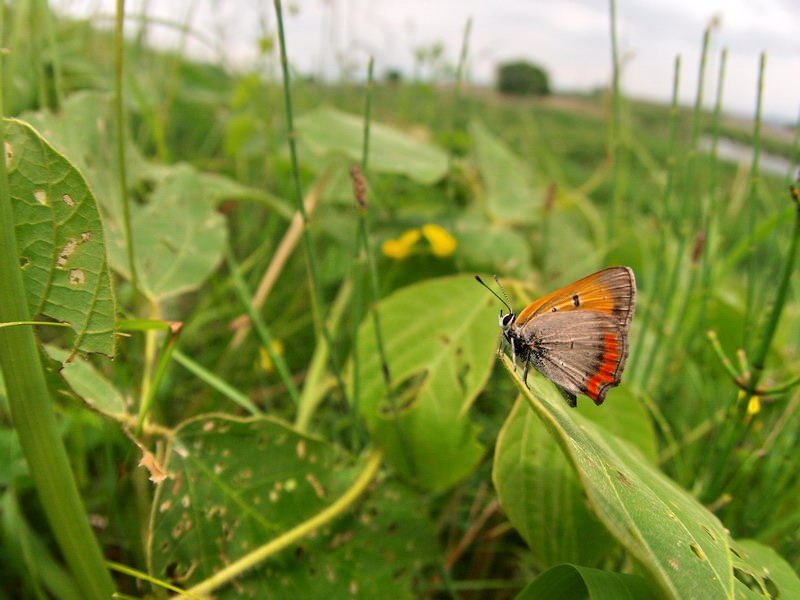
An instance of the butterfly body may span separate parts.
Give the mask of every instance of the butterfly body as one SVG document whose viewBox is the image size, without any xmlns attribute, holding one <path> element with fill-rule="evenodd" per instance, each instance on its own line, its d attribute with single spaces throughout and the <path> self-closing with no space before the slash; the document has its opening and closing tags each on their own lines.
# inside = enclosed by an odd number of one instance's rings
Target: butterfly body
<svg viewBox="0 0 800 600">
<path fill-rule="evenodd" d="M 500 324 L 505 339 L 511 347 L 515 365 L 518 358 L 523 365 L 523 379 L 526 383 L 528 371 L 531 365 L 557 385 L 570 406 L 576 406 L 578 394 L 587 395 L 598 405 L 603 402 L 608 391 L 619 384 L 628 353 L 628 332 L 635 308 L 636 288 L 633 271 L 627 267 L 611 267 L 579 280 L 532 303 L 517 316 L 512 310 L 500 316 Z"/>
</svg>

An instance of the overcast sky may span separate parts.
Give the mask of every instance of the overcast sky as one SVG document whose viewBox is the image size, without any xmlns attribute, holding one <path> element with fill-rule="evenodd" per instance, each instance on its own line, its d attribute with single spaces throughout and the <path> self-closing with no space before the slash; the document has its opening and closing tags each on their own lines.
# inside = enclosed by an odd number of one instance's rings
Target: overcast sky
<svg viewBox="0 0 800 600">
<path fill-rule="evenodd" d="M 288 51 L 292 64 L 302 72 L 336 78 L 341 72 L 341 56 L 364 72 L 369 55 L 375 56 L 377 75 L 396 68 L 409 75 L 414 71 L 414 50 L 440 43 L 444 49 L 443 60 L 456 64 L 466 23 L 472 17 L 468 64 L 469 78 L 474 83 L 491 84 L 497 63 L 511 59 L 527 59 L 546 67 L 555 90 L 586 91 L 608 84 L 611 76 L 609 3 L 603 0 L 361 0 L 284 0 Z M 704 29 L 715 17 L 719 23 L 712 33 L 705 97 L 713 102 L 721 48 L 729 49 L 724 92 L 725 109 L 736 114 L 753 115 L 760 52 L 768 53 L 763 108 L 767 117 L 794 124 L 800 111 L 800 0 L 617 0 L 618 46 L 623 63 L 623 88 L 630 96 L 669 101 L 676 54 L 682 55 L 681 98 L 690 105 L 696 91 L 698 63 Z M 127 13 L 141 12 L 143 5 L 148 13 L 190 25 L 213 40 L 213 47 L 192 41 L 188 48 L 208 58 L 223 55 L 226 64 L 244 66 L 257 54 L 257 38 L 275 31 L 273 3 L 263 0 L 173 0 L 169 2 L 127 0 Z M 111 14 L 114 0 L 55 0 L 53 4 L 76 15 Z M 165 44 L 176 38 L 171 27 L 153 27 L 151 38 Z"/>
</svg>

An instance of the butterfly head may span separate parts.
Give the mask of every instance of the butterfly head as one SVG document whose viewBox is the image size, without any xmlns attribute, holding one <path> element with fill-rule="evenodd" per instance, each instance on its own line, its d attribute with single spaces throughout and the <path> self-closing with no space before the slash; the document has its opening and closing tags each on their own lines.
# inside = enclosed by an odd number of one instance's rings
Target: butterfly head
<svg viewBox="0 0 800 600">
<path fill-rule="evenodd" d="M 502 309 L 500 310 L 499 321 L 500 326 L 503 332 L 507 332 L 514 323 L 516 319 L 516 314 L 513 310 L 508 299 L 508 297 L 499 281 L 498 277 L 495 274 L 494 279 L 502 293 L 505 300 L 485 284 L 481 278 L 476 275 L 475 278 L 479 283 L 485 287 L 504 304 L 508 311 L 504 314 Z"/>
<path fill-rule="evenodd" d="M 499 322 L 501 328 L 505 333 L 512 326 L 516 319 L 516 315 L 514 312 L 510 312 L 503 314 L 502 308 L 500 311 Z"/>
</svg>

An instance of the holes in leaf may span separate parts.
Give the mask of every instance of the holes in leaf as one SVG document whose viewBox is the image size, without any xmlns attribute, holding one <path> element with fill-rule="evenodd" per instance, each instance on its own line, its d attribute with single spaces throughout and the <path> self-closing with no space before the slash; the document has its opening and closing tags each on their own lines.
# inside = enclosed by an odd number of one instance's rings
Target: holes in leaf
<svg viewBox="0 0 800 600">
<path fill-rule="evenodd" d="M 86 280 L 85 273 L 83 269 L 76 268 L 71 270 L 70 268 L 68 282 L 69 280 L 70 285 L 81 285 L 85 284 Z"/>
<path fill-rule="evenodd" d="M 702 560 L 706 560 L 705 554 L 703 552 L 699 545 L 694 542 L 689 542 L 689 546 L 692 551 L 698 558 Z"/>
<path fill-rule="evenodd" d="M 630 488 L 633 487 L 632 483 L 629 481 L 621 471 L 617 471 L 617 478 L 621 484 L 625 486 Z"/>
<path fill-rule="evenodd" d="M 21 256 L 19 259 L 20 268 L 24 269 L 25 268 L 30 264 L 30 260 L 26 257 Z"/>
<path fill-rule="evenodd" d="M 716 538 L 714 534 L 709 528 L 704 525 L 701 525 L 702 528 L 709 537 L 714 541 L 716 541 Z"/>
<path fill-rule="evenodd" d="M 769 578 L 745 571 L 734 566 L 734 575 L 737 579 L 751 590 L 761 595 L 773 600 L 777 600 L 780 596 L 780 590 L 774 582 Z"/>
<path fill-rule="evenodd" d="M 416 400 L 422 385 L 425 381 L 427 376 L 427 371 L 421 371 L 410 376 L 396 385 L 394 391 L 394 405 L 391 397 L 387 395 L 383 398 L 379 409 L 382 416 L 387 417 L 392 417 L 395 413 L 395 406 L 397 412 L 401 413 L 412 407 Z"/>
</svg>

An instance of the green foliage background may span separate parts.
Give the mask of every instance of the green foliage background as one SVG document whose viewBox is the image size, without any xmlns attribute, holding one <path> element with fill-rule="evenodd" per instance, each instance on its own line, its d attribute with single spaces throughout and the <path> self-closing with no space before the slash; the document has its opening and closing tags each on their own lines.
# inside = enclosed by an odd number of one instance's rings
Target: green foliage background
<svg viewBox="0 0 800 600">
<path fill-rule="evenodd" d="M 450 82 L 463 65 L 445 65 L 440 48 L 419 48 L 415 56 L 442 80 L 363 85 L 362 74 L 328 85 L 293 77 L 290 88 L 299 163 L 293 164 L 275 31 L 263 39 L 262 72 L 238 73 L 145 46 L 140 35 L 125 44 L 125 120 L 117 139 L 111 35 L 87 23 L 54 17 L 41 2 L 3 5 L 5 142 L 11 202 L 28 306 L 40 320 L 69 323 L 69 327 L 37 325 L 51 396 L 81 496 L 105 558 L 184 589 L 204 585 L 220 570 L 265 547 L 265 555 L 218 589 L 218 597 L 445 598 L 800 597 L 800 520 L 797 445 L 800 311 L 791 250 L 800 235 L 786 175 L 761 173 L 698 150 L 699 139 L 724 136 L 797 158 L 797 147 L 779 137 L 761 139 L 722 114 L 627 101 L 611 90 L 595 95 L 513 100 Z M 599 409 L 583 398 L 571 412 L 549 383 L 535 375 L 528 393 L 508 368 L 497 368 L 497 302 L 470 275 L 499 273 L 516 306 L 610 264 L 628 264 L 636 272 L 639 298 L 624 381 Z M 9 417 L 9 397 L 0 403 L 0 560 L 5 578 L 0 598 L 82 598 L 81 585 L 63 563 Z M 114 584 L 129 597 L 167 597 L 160 586 L 117 571 Z M 357 208 L 349 169 L 354 162 L 362 165 L 368 208 Z M 136 286 L 127 252 L 123 175 L 128 196 Z M 729 357 L 743 349 L 727 370 L 706 333 L 711 329 Z M 269 548 L 321 514 L 321 523 L 276 549 Z M 308 222 L 296 215 L 298 190 L 304 198 Z M 747 373 L 762 377 L 748 390 Z M 781 311 L 773 334 L 765 326 Z"/>
</svg>

